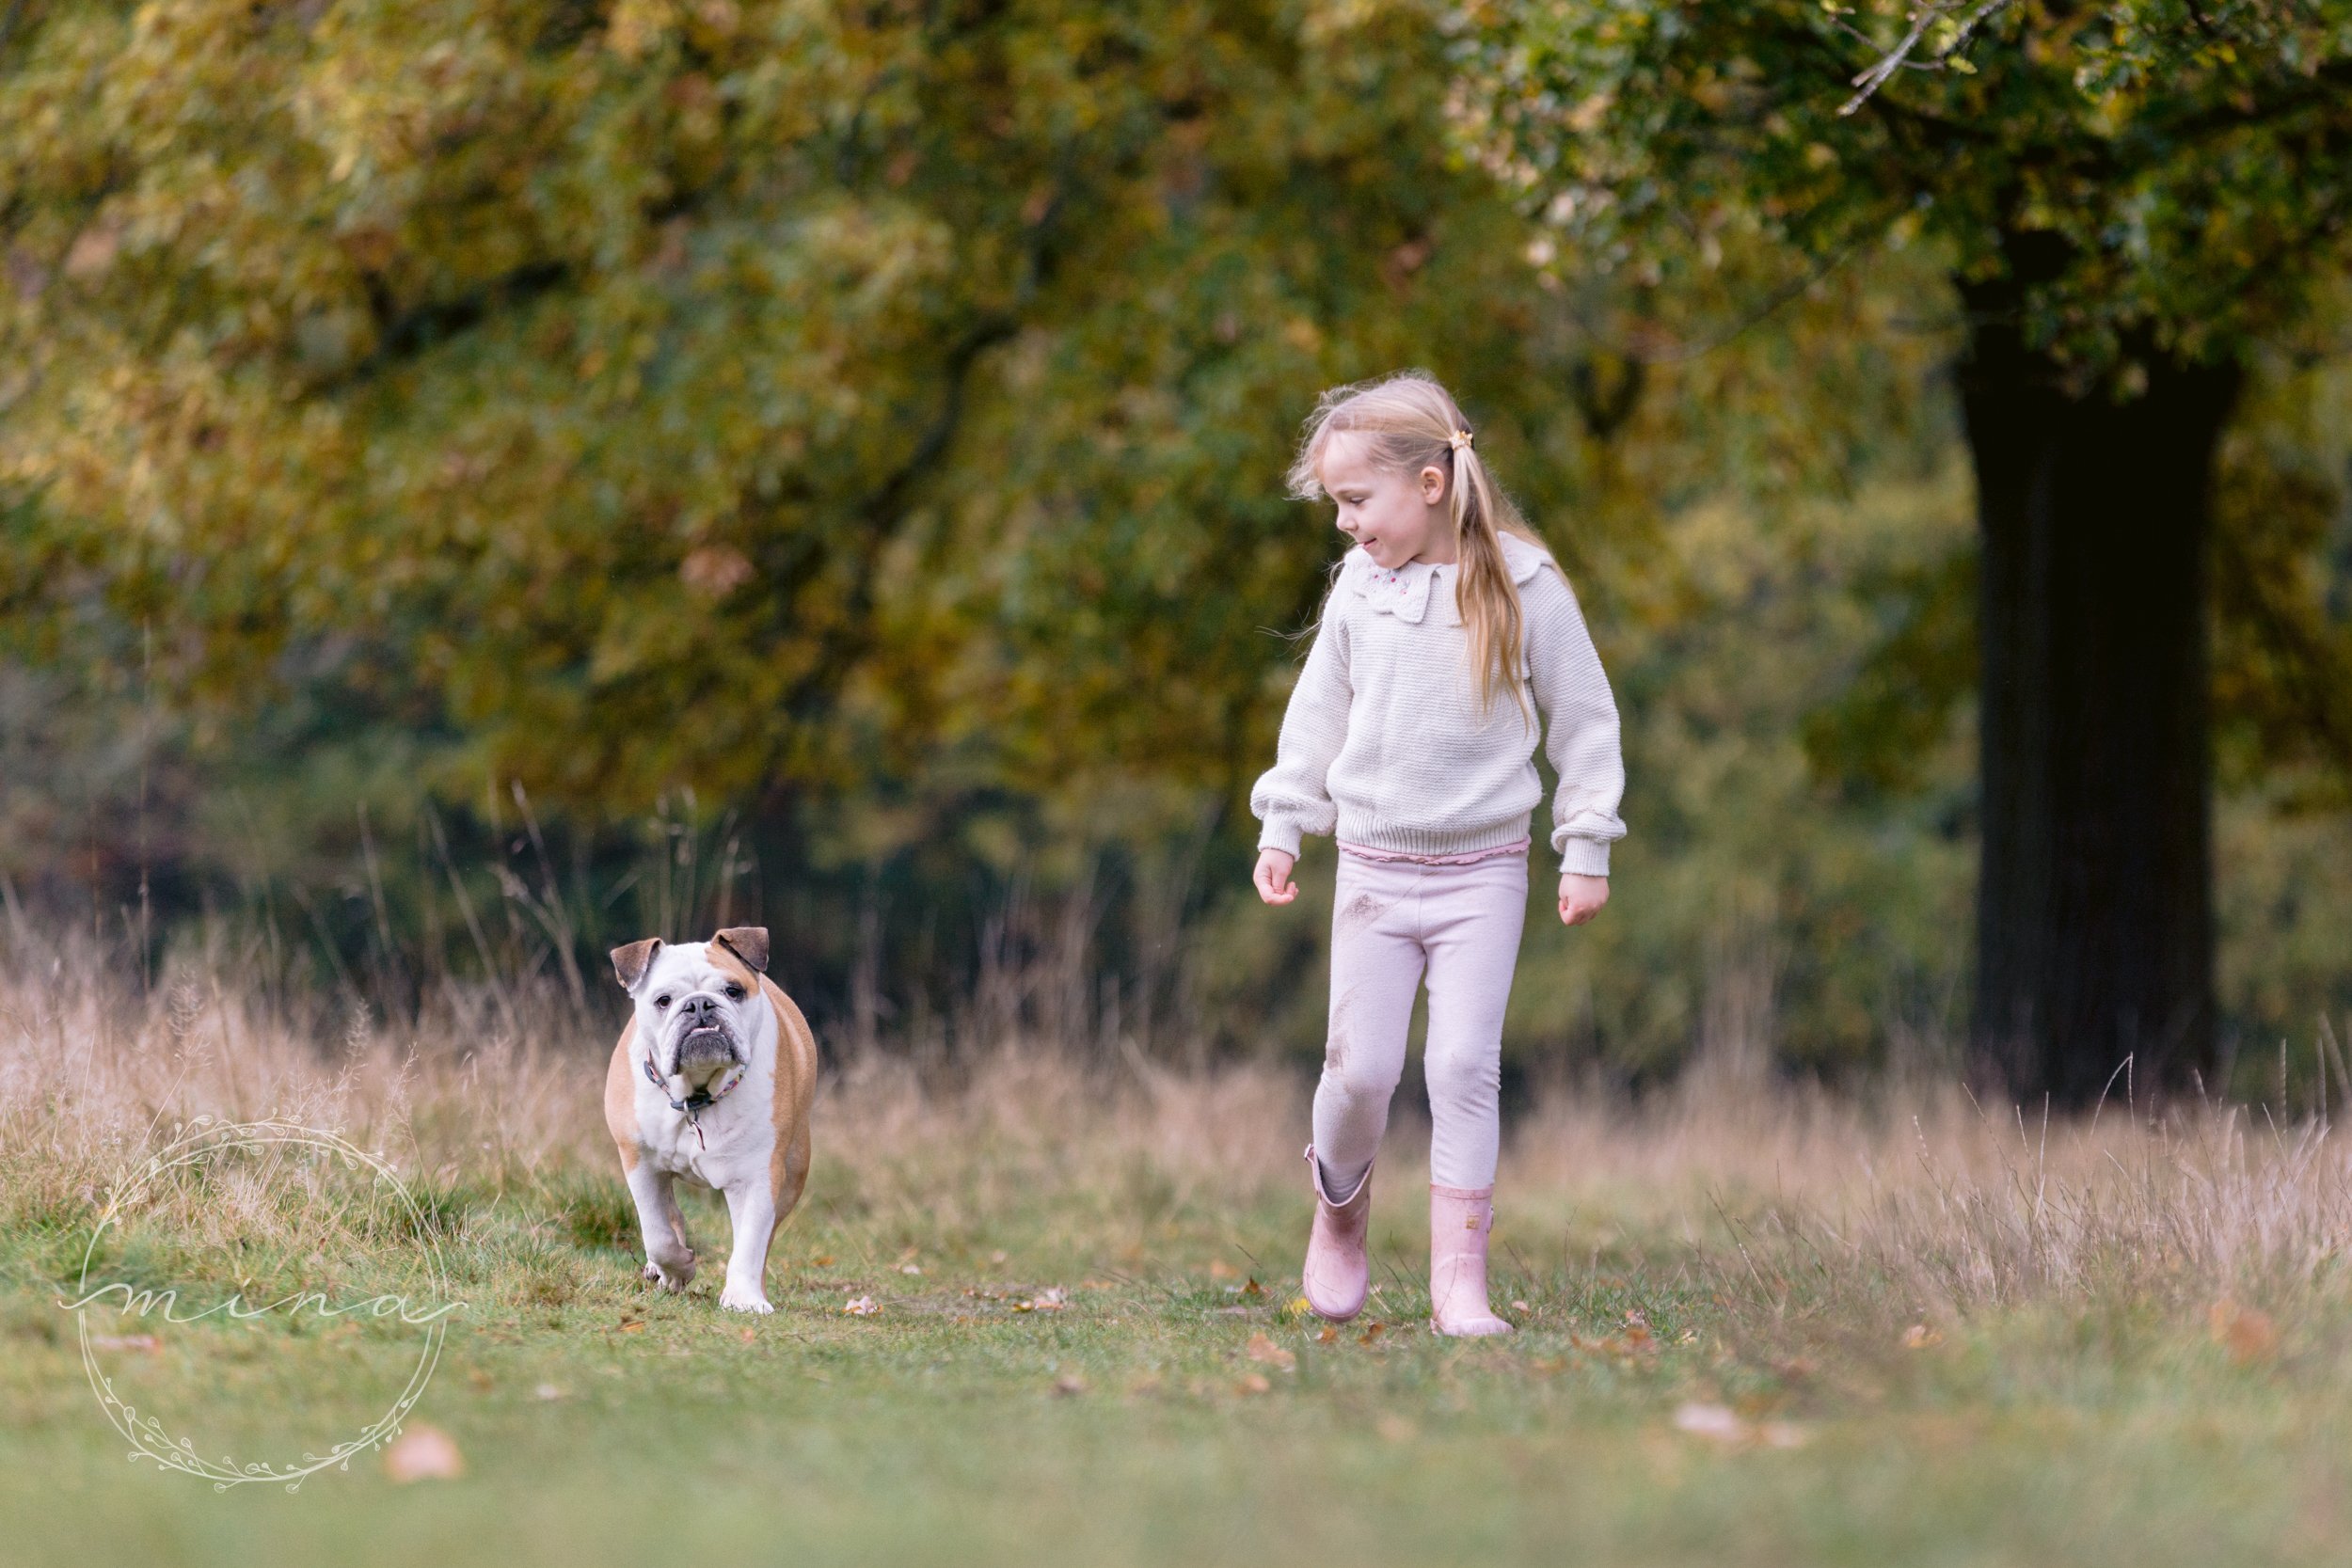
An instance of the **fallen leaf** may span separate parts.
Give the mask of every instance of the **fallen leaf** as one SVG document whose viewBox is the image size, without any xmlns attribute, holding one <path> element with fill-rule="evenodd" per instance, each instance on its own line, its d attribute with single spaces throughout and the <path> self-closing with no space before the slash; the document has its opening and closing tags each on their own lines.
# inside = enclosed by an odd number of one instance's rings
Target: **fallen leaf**
<svg viewBox="0 0 2352 1568">
<path fill-rule="evenodd" d="M 1270 1338 L 1262 1333 L 1252 1335 L 1246 1347 L 1246 1354 L 1252 1361 L 1286 1369 L 1294 1369 L 1296 1364 L 1296 1356 L 1295 1353 L 1275 1343 Z"/>
<path fill-rule="evenodd" d="M 1385 1441 L 1401 1444 L 1411 1440 L 1418 1435 L 1418 1429 L 1409 1419 L 1392 1413 L 1380 1416 L 1375 1422 L 1375 1433 Z"/>
<path fill-rule="evenodd" d="M 1089 1386 L 1084 1378 L 1074 1373 L 1064 1373 L 1057 1377 L 1054 1385 L 1054 1392 L 1057 1397 L 1072 1397 L 1085 1393 Z"/>
<path fill-rule="evenodd" d="M 430 1479 L 455 1480 L 464 1474 L 464 1462 L 456 1443 L 445 1433 L 426 1423 L 414 1423 L 405 1428 L 385 1450 L 384 1462 L 387 1474 L 393 1482 L 405 1484 Z"/>
<path fill-rule="evenodd" d="M 488 1391 L 493 1386 L 491 1375 L 485 1370 L 477 1368 L 471 1370 L 469 1374 L 469 1382 L 478 1391 Z"/>
<path fill-rule="evenodd" d="M 1673 1416 L 1673 1425 L 1678 1431 L 1719 1443 L 1736 1443 L 1745 1440 L 1750 1434 L 1748 1424 L 1728 1407 L 1714 1403 L 1688 1402 L 1677 1407 Z"/>
<path fill-rule="evenodd" d="M 1233 1277 L 1237 1272 L 1234 1268 L 1221 1259 L 1212 1260 L 1209 1269 L 1211 1278 L 1220 1280 Z"/>
<path fill-rule="evenodd" d="M 1237 1392 L 1252 1395 L 1262 1395 L 1270 1391 L 1272 1386 L 1268 1379 L 1263 1375 L 1254 1372 L 1247 1374 L 1236 1383 Z"/>
<path fill-rule="evenodd" d="M 1009 1255 L 1004 1249 L 995 1249 L 990 1255 L 992 1263 L 1001 1265 L 1008 1261 Z"/>
<path fill-rule="evenodd" d="M 1916 1350 L 1930 1348 L 1941 1343 L 1942 1336 L 1939 1331 L 1923 1323 L 1917 1323 L 1907 1328 L 1902 1335 L 1901 1342 L 1905 1348 Z"/>
<path fill-rule="evenodd" d="M 742 1343 L 749 1344 L 755 1342 L 757 1338 L 756 1331 L 751 1327 L 745 1326 L 738 1330 L 738 1336 Z"/>
<path fill-rule="evenodd" d="M 1334 1325 L 1326 1324 L 1317 1336 L 1317 1343 L 1327 1344 L 1335 1343 L 1339 1338 L 1339 1329 Z"/>
<path fill-rule="evenodd" d="M 836 1260 L 832 1255 L 816 1256 L 810 1259 L 811 1266 L 821 1267 L 831 1266 Z"/>
<path fill-rule="evenodd" d="M 2278 1351 L 2280 1336 L 2274 1322 L 2267 1313 L 2226 1298 L 2215 1304 L 2207 1317 L 2213 1340 L 2225 1347 L 2233 1361 L 2243 1365 L 2271 1357 Z"/>
<path fill-rule="evenodd" d="M 1241 1294 L 1251 1297 L 1263 1297 L 1265 1292 L 1258 1281 L 1251 1275 L 1241 1288 Z"/>
<path fill-rule="evenodd" d="M 1373 1344 L 1383 1333 L 1388 1325 L 1378 1321 L 1374 1321 L 1369 1323 L 1358 1338 L 1358 1343 L 1365 1345 Z"/>
<path fill-rule="evenodd" d="M 1527 1312 L 1532 1310 L 1529 1303 L 1525 1300 L 1514 1299 L 1510 1304 L 1513 1309 L 1521 1312 Z"/>
<path fill-rule="evenodd" d="M 641 1333 L 644 1331 L 647 1325 L 643 1320 L 628 1320 L 619 1323 L 619 1331 L 625 1333 Z"/>
<path fill-rule="evenodd" d="M 878 1315 L 882 1307 L 869 1295 L 861 1295 L 847 1302 L 841 1311 L 847 1315 L 866 1317 Z"/>
<path fill-rule="evenodd" d="M 919 1265 L 910 1262 L 899 1266 L 898 1272 L 906 1275 L 920 1276 L 924 1272 Z"/>
</svg>

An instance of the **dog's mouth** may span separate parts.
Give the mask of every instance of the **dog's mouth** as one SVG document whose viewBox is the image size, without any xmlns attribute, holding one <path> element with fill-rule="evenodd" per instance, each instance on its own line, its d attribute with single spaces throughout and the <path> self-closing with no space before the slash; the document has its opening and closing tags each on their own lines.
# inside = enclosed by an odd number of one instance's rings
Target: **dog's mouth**
<svg viewBox="0 0 2352 1568">
<path fill-rule="evenodd" d="M 673 1074 L 684 1073 L 697 1067 L 731 1065 L 740 1060 L 739 1051 L 731 1034 L 718 1025 L 703 1025 L 685 1032 L 677 1038 L 673 1056 Z"/>
</svg>

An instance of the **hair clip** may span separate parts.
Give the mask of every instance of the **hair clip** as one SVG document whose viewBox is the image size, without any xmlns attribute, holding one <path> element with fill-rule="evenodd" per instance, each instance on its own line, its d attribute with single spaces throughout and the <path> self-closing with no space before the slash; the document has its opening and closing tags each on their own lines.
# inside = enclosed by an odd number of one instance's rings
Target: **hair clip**
<svg viewBox="0 0 2352 1568">
<path fill-rule="evenodd" d="M 1470 448 L 1474 443 L 1474 437 L 1471 432 L 1466 429 L 1456 429 L 1450 434 L 1449 444 L 1452 449 L 1457 451 Z"/>
</svg>

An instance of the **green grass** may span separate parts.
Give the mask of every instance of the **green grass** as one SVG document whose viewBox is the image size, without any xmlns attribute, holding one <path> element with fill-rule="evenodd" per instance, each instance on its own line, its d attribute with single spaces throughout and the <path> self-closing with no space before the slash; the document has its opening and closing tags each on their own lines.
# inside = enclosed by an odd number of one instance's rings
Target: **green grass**
<svg viewBox="0 0 2352 1568">
<path fill-rule="evenodd" d="M 448 1432 L 464 1452 L 463 1478 L 394 1485 L 372 1453 L 299 1489 L 212 1487 L 126 1456 L 85 1382 L 72 1320 L 53 1301 L 80 1256 L 72 1216 L 14 1212 L 0 1238 L 0 1560 L 14 1564 L 1012 1563 L 2105 1564 L 2341 1562 L 2352 1556 L 2352 1317 L 2328 1268 L 2271 1302 L 2277 1332 L 2230 1342 L 2208 1323 L 2211 1292 L 2119 1251 L 2098 1285 L 1959 1304 L 1912 1301 L 1902 1270 L 1808 1258 L 1765 1182 L 1715 1181 L 1686 1204 L 1630 1181 L 1505 1186 L 1498 1299 L 1528 1303 L 1508 1342 L 1444 1343 L 1426 1334 L 1417 1190 L 1408 1172 L 1377 1189 L 1380 1290 L 1365 1321 L 1328 1339 L 1287 1309 L 1304 1223 L 1302 1192 L 1275 1179 L 1225 1190 L 1170 1180 L 1144 1161 L 1050 1182 L 941 1175 L 935 1210 L 916 1184 L 889 1201 L 870 1167 L 825 1164 L 771 1272 L 778 1313 L 754 1322 L 715 1307 L 725 1218 L 714 1202 L 691 1209 L 706 1271 L 683 1299 L 638 1282 L 625 1196 L 612 1176 L 568 1164 L 533 1179 L 442 1183 L 432 1208 L 462 1312 L 413 1418 Z M 399 1333 L 270 1319 L 255 1328 L 157 1328 L 158 1351 L 112 1355 L 147 1402 L 215 1446 L 267 1443 L 336 1425 L 398 1384 L 417 1341 Z M 1730 1445 L 1677 1429 L 1675 1412 L 1692 1402 L 1729 1405 L 1757 1436 Z M 336 1265 L 356 1289 L 385 1262 L 363 1256 Z M 1915 1312 L 1933 1319 L 1932 1343 L 1904 1344 Z M 1068 1292 L 1059 1309 L 1018 1310 L 1051 1287 Z M 882 1306 L 871 1318 L 841 1310 L 861 1294 Z M 1293 1359 L 1251 1359 L 1260 1338 Z"/>
</svg>

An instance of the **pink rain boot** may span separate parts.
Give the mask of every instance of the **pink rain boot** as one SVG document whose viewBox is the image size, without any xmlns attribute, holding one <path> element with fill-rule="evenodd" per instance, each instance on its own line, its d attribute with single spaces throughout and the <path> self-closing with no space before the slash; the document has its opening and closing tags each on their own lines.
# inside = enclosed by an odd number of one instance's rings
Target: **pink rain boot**
<svg viewBox="0 0 2352 1568">
<path fill-rule="evenodd" d="M 1368 1285 L 1367 1236 L 1370 1202 L 1370 1166 L 1345 1199 L 1336 1203 L 1327 1193 L 1319 1163 L 1311 1145 L 1305 1151 L 1317 1201 L 1302 1272 L 1303 1293 L 1314 1313 L 1336 1323 L 1359 1315 L 1365 1302 Z"/>
<path fill-rule="evenodd" d="M 1431 1185 L 1431 1255 L 1432 1330 L 1439 1335 L 1468 1337 L 1513 1333 L 1512 1325 L 1488 1310 L 1486 1271 L 1487 1244 L 1492 1220 L 1492 1188 L 1464 1189 Z"/>
</svg>

